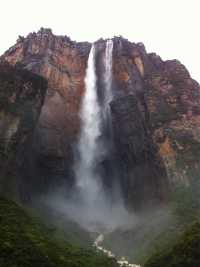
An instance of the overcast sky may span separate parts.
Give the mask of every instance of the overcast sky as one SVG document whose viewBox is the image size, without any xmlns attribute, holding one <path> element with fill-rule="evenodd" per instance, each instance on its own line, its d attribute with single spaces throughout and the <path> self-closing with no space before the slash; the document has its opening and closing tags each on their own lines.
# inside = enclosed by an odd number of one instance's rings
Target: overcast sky
<svg viewBox="0 0 200 267">
<path fill-rule="evenodd" d="M 0 0 L 0 8 L 1 12 L 0 19 L 0 32 L 1 36 L 0 47 L 0 55 L 16 42 L 18 35 L 26 36 L 29 32 L 36 31 L 41 27 L 46 27 L 51 28 L 55 34 L 66 35 L 70 36 L 72 40 L 83 41 L 94 41 L 101 37 L 106 38 L 116 35 L 121 35 L 134 42 L 143 42 L 148 52 L 155 52 L 160 55 L 163 59 L 179 59 L 188 69 L 193 77 L 200 82 L 200 0 L 17 0 Z"/>
</svg>

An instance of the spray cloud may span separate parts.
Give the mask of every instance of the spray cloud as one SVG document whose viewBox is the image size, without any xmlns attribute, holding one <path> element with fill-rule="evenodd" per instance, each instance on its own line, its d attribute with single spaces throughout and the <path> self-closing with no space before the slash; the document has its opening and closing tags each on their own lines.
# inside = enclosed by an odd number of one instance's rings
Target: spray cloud
<svg viewBox="0 0 200 267">
<path fill-rule="evenodd" d="M 98 168 L 104 156 L 109 153 L 105 140 L 102 138 L 103 132 L 103 122 L 107 121 L 109 124 L 110 116 L 109 104 L 112 99 L 112 60 L 113 44 L 112 40 L 107 40 L 106 44 L 105 59 L 105 72 L 104 76 L 105 88 L 105 94 L 103 107 L 100 107 L 97 91 L 97 81 L 95 65 L 95 53 L 96 55 L 95 43 L 91 48 L 88 60 L 85 81 L 85 93 L 82 102 L 80 113 L 81 125 L 81 129 L 78 144 L 77 142 L 76 156 L 74 166 L 74 170 L 76 181 L 75 189 L 71 195 L 67 200 L 63 198 L 63 194 L 59 192 L 52 197 L 50 201 L 55 206 L 57 210 L 63 213 L 80 224 L 88 230 L 93 231 L 111 230 L 117 227 L 124 226 L 133 222 L 133 218 L 125 209 L 119 193 L 114 202 L 114 204 L 104 189 L 101 175 Z"/>
</svg>

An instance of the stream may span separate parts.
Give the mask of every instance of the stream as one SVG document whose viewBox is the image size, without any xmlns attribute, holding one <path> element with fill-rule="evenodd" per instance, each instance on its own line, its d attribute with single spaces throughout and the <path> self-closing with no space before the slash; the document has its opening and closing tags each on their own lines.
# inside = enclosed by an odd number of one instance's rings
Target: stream
<svg viewBox="0 0 200 267">
<path fill-rule="evenodd" d="M 114 254 L 109 250 L 106 249 L 101 245 L 104 239 L 104 235 L 103 234 L 99 234 L 95 241 L 94 242 L 93 246 L 99 251 L 103 252 L 105 254 L 110 258 L 116 258 L 115 254 Z M 121 257 L 117 262 L 118 263 L 120 267 L 141 267 L 140 265 L 132 264 L 127 261 L 125 257 Z"/>
</svg>

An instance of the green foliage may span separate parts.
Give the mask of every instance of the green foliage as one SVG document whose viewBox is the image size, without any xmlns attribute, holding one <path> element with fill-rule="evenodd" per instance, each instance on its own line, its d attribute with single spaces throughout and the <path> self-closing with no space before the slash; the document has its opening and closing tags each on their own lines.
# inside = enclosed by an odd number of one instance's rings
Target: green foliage
<svg viewBox="0 0 200 267">
<path fill-rule="evenodd" d="M 58 267 L 113 267 L 117 265 L 114 260 L 109 259 L 105 256 L 90 249 L 84 249 L 72 244 L 68 243 L 63 240 L 55 239 L 52 234 L 52 229 L 49 229 L 44 226 L 37 220 L 31 217 L 21 208 L 13 202 L 4 199 L 0 199 L 0 266 L 5 267 Z"/>
<path fill-rule="evenodd" d="M 92 244 L 93 244 L 94 240 L 88 232 L 81 227 L 75 222 L 71 220 L 66 215 L 51 209 L 43 204 L 37 204 L 34 208 L 30 210 L 30 207 L 29 210 L 29 215 L 31 211 L 32 216 L 36 217 L 36 216 L 40 218 L 51 231 L 51 236 L 55 237 L 55 239 L 61 241 L 67 241 L 75 245 L 87 248 L 91 248 Z"/>
<path fill-rule="evenodd" d="M 164 250 L 151 256 L 147 262 L 144 266 L 147 267 L 196 267 L 200 266 L 200 223 L 196 222 L 185 231 L 185 232 L 177 242 L 175 245 Z"/>
<path fill-rule="evenodd" d="M 174 238 L 170 238 L 164 234 L 160 237 L 167 238 L 169 242 L 164 246 L 157 247 L 155 250 L 146 262 L 145 267 L 155 267 L 159 266 L 166 267 L 196 267 L 200 266 L 200 200 L 200 181 L 198 177 L 194 177 L 191 182 L 190 186 L 178 186 L 174 191 L 172 195 L 172 200 L 170 204 L 172 209 L 172 213 L 176 223 L 174 230 Z"/>
<path fill-rule="evenodd" d="M 117 230 L 109 234 L 105 238 L 104 246 L 111 249 L 117 256 L 123 255 L 127 257 L 131 263 L 132 262 L 143 265 L 149 256 L 157 250 L 165 247 L 174 240 L 177 236 L 177 229 L 176 222 L 173 221 L 174 218 L 171 216 L 171 212 L 168 208 L 164 208 L 157 210 L 151 210 L 148 214 L 144 214 L 138 223 L 131 228 L 126 230 Z"/>
<path fill-rule="evenodd" d="M 191 184 L 192 185 L 184 186 L 178 186 L 174 191 L 172 194 L 172 199 L 171 204 L 173 211 L 174 215 L 177 219 L 180 224 L 187 224 L 199 219 L 200 217 L 200 183 L 198 180 L 194 179 L 193 180 Z"/>
<path fill-rule="evenodd" d="M 141 218 L 139 223 L 128 230 L 117 230 L 109 234 L 105 239 L 104 246 L 111 249 L 117 255 L 124 255 L 131 260 L 130 262 L 138 263 L 143 265 L 153 255 L 163 255 L 163 253 L 174 247 L 183 234 L 186 228 L 194 222 L 200 220 L 200 180 L 197 176 L 192 181 L 190 186 L 177 186 L 170 198 L 171 200 L 167 208 L 156 211 L 151 210 L 149 214 L 145 214 L 143 219 Z M 154 265 L 159 267 L 168 266 L 174 266 L 172 265 L 162 265 L 163 261 L 159 261 L 160 265 Z M 194 267 L 200 266 L 200 265 Z"/>
</svg>

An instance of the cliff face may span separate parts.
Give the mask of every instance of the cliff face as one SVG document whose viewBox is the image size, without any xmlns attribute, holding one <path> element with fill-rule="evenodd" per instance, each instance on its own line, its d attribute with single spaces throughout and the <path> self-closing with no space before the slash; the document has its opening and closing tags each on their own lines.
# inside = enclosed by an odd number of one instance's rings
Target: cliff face
<svg viewBox="0 0 200 267">
<path fill-rule="evenodd" d="M 138 107 L 137 98 L 131 94 L 115 100 L 111 104 L 111 110 L 113 118 L 114 145 L 114 149 L 116 164 L 115 164 L 119 174 L 122 188 L 127 205 L 131 204 L 135 208 L 139 208 L 150 206 L 156 203 L 161 203 L 166 200 L 168 189 L 168 183 L 164 166 L 159 155 L 157 153 L 157 149 L 147 128 L 144 120 Z"/>
<path fill-rule="evenodd" d="M 4 194 L 9 194 L 15 197 L 19 197 L 26 184 L 29 184 L 28 177 L 21 176 L 21 167 L 26 164 L 26 155 L 28 144 L 39 116 L 47 85 L 46 81 L 42 78 L 28 71 L 13 67 L 4 62 L 0 64 L 0 136 L 1 140 L 0 147 L 0 182 L 1 180 L 0 192 Z M 27 180 L 23 180 L 24 177 Z"/>
<path fill-rule="evenodd" d="M 192 80 L 187 70 L 176 60 L 172 61 L 160 62 L 156 71 L 144 82 L 149 90 L 145 92 L 145 96 L 148 110 L 149 110 L 149 121 L 152 129 L 154 142 L 155 142 L 158 148 L 158 152 L 161 156 L 165 164 L 166 169 L 170 178 L 171 182 L 175 182 L 181 181 L 186 184 L 190 181 L 191 177 L 195 178 L 198 172 L 199 160 L 199 133 L 199 116 L 200 86 L 193 80 Z M 150 55 L 150 58 L 153 63 L 156 62 L 155 55 Z"/>
<path fill-rule="evenodd" d="M 130 196 L 134 203 L 134 194 L 149 198 L 149 188 L 151 199 L 153 193 L 156 198 L 162 199 L 166 197 L 167 188 L 173 187 L 180 182 L 186 184 L 190 182 L 191 178 L 198 178 L 199 164 L 199 115 L 200 87 L 190 76 L 188 72 L 182 64 L 175 60 L 163 62 L 160 57 L 155 54 L 147 54 L 142 44 L 135 45 L 121 39 L 115 40 L 114 59 L 114 89 L 120 91 L 116 97 L 120 94 L 125 95 L 130 94 L 125 98 L 121 98 L 113 101 L 111 105 L 114 118 L 118 116 L 117 120 L 115 119 L 114 124 L 120 132 L 117 136 L 116 146 L 118 155 L 120 154 L 121 162 L 125 161 L 125 166 L 130 162 L 127 171 L 128 182 L 124 176 L 125 185 L 123 186 L 128 187 L 126 197 Z"/>
<path fill-rule="evenodd" d="M 169 187 L 179 182 L 189 183 L 191 177 L 198 176 L 199 167 L 200 115 L 200 87 L 191 77 L 183 65 L 176 60 L 164 61 L 155 54 L 148 54 L 142 44 L 132 43 L 120 37 L 114 37 L 113 42 L 113 79 L 112 83 L 113 99 L 111 106 L 111 112 L 114 141 L 110 163 L 118 170 L 120 180 L 127 203 L 134 206 L 141 206 L 146 203 L 146 200 L 157 201 L 165 200 Z M 30 34 L 25 38 L 20 38 L 17 43 L 4 54 L 2 58 L 13 65 L 19 63 L 25 68 L 44 77 L 48 80 L 48 89 L 45 100 L 34 137 L 32 148 L 33 150 L 31 167 L 35 177 L 39 177 L 37 183 L 43 184 L 42 190 L 52 183 L 58 184 L 67 179 L 69 185 L 73 183 L 73 146 L 76 142 L 80 128 L 79 109 L 84 90 L 84 79 L 88 55 L 92 44 L 72 42 L 68 37 L 56 36 L 48 29 L 42 29 L 37 33 Z M 105 86 L 102 81 L 104 69 L 103 63 L 105 52 L 105 40 L 100 40 L 96 42 L 97 49 L 96 61 L 99 94 L 101 97 Z"/>
<path fill-rule="evenodd" d="M 20 38 L 15 46 L 8 50 L 3 57 L 7 61 L 13 65 L 19 63 L 24 67 L 29 70 L 44 77 L 48 80 L 48 89 L 33 140 L 32 149 L 32 153 L 29 166 L 27 172 L 30 172 L 31 167 L 32 176 L 31 180 L 34 181 L 33 187 L 38 191 L 46 190 L 49 185 L 62 183 L 67 177 L 70 185 L 73 176 L 71 167 L 73 159 L 72 145 L 75 141 L 79 128 L 79 110 L 81 98 L 84 90 L 84 79 L 88 53 L 91 45 L 87 43 L 78 43 L 72 42 L 68 37 L 54 36 L 49 29 L 42 29 L 37 33 L 31 33 L 25 38 Z"/>
</svg>

